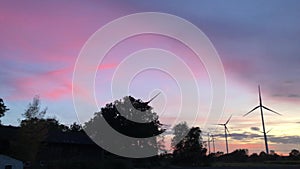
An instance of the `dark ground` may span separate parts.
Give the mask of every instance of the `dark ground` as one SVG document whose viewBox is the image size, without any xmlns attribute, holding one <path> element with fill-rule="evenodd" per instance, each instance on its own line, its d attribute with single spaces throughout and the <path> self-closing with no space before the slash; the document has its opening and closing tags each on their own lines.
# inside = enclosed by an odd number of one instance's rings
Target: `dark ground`
<svg viewBox="0 0 300 169">
<path fill-rule="evenodd" d="M 207 167 L 168 167 L 164 169 L 300 169 L 300 165 L 269 165 L 253 166 L 245 166 L 241 165 L 239 166 L 223 166 Z"/>
</svg>

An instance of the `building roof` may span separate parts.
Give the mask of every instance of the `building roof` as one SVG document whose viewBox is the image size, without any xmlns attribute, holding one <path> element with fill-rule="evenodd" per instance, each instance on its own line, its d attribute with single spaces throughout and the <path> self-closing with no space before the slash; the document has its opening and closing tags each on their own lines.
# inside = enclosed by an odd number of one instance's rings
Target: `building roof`
<svg viewBox="0 0 300 169">
<path fill-rule="evenodd" d="M 72 144 L 77 144 L 90 145 L 95 144 L 90 138 L 84 131 L 64 131 L 54 130 L 52 131 L 48 131 L 46 138 L 44 141 L 49 143 L 53 143 Z M 8 126 L 0 126 L 0 139 L 10 140 L 14 140 L 17 139 L 19 130 L 20 132 L 20 127 Z"/>
</svg>

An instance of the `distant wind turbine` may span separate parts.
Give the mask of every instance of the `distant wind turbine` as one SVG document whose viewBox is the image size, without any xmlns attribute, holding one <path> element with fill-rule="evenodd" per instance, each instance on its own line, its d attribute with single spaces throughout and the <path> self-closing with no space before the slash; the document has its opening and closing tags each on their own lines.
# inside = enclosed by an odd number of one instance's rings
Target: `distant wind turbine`
<svg viewBox="0 0 300 169">
<path fill-rule="evenodd" d="M 227 155 L 228 153 L 228 144 L 227 135 L 227 131 L 229 134 L 229 129 L 228 131 L 227 125 L 229 122 L 232 116 L 232 114 L 227 121 L 225 122 L 227 123 L 221 124 L 217 124 L 223 126 L 224 126 L 225 134 L 226 147 Z"/>
<path fill-rule="evenodd" d="M 265 143 L 266 153 L 269 154 L 269 152 L 267 140 L 267 132 L 265 130 L 265 126 L 263 112 L 263 108 L 274 113 L 278 115 L 282 115 L 281 114 L 276 112 L 276 111 L 270 109 L 270 108 L 264 106 L 263 107 L 261 94 L 260 87 L 258 84 L 259 98 L 259 105 L 254 108 L 250 111 L 244 115 L 244 117 L 246 116 L 258 108 L 260 108 L 262 123 L 263 129 L 264 139 Z"/>
<path fill-rule="evenodd" d="M 210 133 L 207 133 L 208 141 L 207 139 L 208 147 L 208 154 L 212 153 L 211 152 L 210 143 L 210 141 L 212 141 L 210 138 Z"/>
<path fill-rule="evenodd" d="M 203 141 L 206 143 L 207 143 L 208 150 L 208 154 L 211 154 L 212 152 L 215 153 L 215 139 L 214 135 L 211 134 L 211 132 L 206 132 L 207 134 L 207 141 Z M 213 151 L 211 151 L 211 141 L 213 144 Z"/>
<path fill-rule="evenodd" d="M 215 153 L 215 139 L 214 135 L 211 135 L 213 146 L 213 153 Z"/>
</svg>

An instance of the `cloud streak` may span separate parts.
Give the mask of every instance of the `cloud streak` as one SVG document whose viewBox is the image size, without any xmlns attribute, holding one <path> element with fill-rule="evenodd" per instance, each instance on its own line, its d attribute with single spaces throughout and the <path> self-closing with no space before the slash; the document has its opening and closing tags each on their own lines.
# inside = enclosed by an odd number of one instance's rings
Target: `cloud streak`
<svg viewBox="0 0 300 169">
<path fill-rule="evenodd" d="M 263 138 L 264 138 L 262 133 L 260 134 L 253 133 L 249 132 L 245 132 L 241 133 L 231 133 L 227 136 L 233 141 L 240 141 L 251 142 L 259 140 L 263 140 Z M 270 143 L 283 144 L 297 144 L 297 146 L 300 142 L 300 136 L 291 135 L 283 136 L 267 135 L 269 136 L 267 136 Z M 216 134 L 213 136 L 220 138 L 224 138 L 224 134 Z"/>
</svg>

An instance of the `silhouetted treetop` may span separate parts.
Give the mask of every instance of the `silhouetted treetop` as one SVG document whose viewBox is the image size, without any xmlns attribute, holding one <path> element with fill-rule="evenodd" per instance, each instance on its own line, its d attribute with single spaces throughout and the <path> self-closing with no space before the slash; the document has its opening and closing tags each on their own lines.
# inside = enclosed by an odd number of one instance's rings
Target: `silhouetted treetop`
<svg viewBox="0 0 300 169">
<path fill-rule="evenodd" d="M 117 131 L 128 136 L 139 138 L 145 138 L 161 134 L 164 130 L 161 123 L 159 122 L 158 115 L 152 111 L 152 107 L 147 104 L 139 99 L 136 99 L 130 96 L 126 96 L 122 100 L 118 100 L 113 103 L 107 104 L 103 109 L 102 107 L 100 112 L 95 113 L 95 117 L 100 116 L 104 118 L 109 125 Z M 140 123 L 135 121 L 143 121 L 147 123 Z"/>
<path fill-rule="evenodd" d="M 171 144 L 172 148 L 176 148 L 176 146 L 188 133 L 190 129 L 189 128 L 186 122 L 182 122 L 178 124 L 173 127 L 174 136 L 171 141 Z"/>
<path fill-rule="evenodd" d="M 70 125 L 70 131 L 82 131 L 82 129 L 81 125 L 80 125 L 75 122 L 74 123 Z"/>
<path fill-rule="evenodd" d="M 199 127 L 192 127 L 189 131 L 187 135 L 175 146 L 175 148 L 174 152 L 178 153 L 189 152 L 200 152 L 202 148 L 202 144 L 201 131 Z"/>
<path fill-rule="evenodd" d="M 187 135 L 177 144 L 176 145 L 173 152 L 174 158 L 175 159 L 177 163 L 190 164 L 197 165 L 203 161 L 205 155 L 207 150 L 204 148 L 203 147 L 202 142 L 201 131 L 199 127 L 192 127 L 189 131 Z"/>
<path fill-rule="evenodd" d="M 106 106 L 102 108 L 100 112 L 95 112 L 94 117 L 84 124 L 84 129 L 88 134 L 88 135 L 98 142 L 104 143 L 108 141 L 110 145 L 113 145 L 118 148 L 123 150 L 130 146 L 137 150 L 140 149 L 147 149 L 157 153 L 160 147 L 160 142 L 157 141 L 158 135 L 165 131 L 162 124 L 160 123 L 158 115 L 153 111 L 152 107 L 148 105 L 148 103 L 130 96 L 123 97 L 123 99 L 114 101 L 113 103 L 106 104 Z M 101 130 L 104 122 L 106 123 L 116 131 L 122 134 L 130 137 L 137 138 L 131 141 L 127 140 L 107 140 L 102 138 L 106 138 L 105 134 Z"/>
<path fill-rule="evenodd" d="M 39 96 L 35 96 L 33 99 L 32 103 L 29 103 L 28 107 L 24 114 L 22 115 L 27 119 L 31 119 L 36 118 L 40 119 L 43 118 L 47 111 L 47 108 L 43 109 L 45 110 L 39 110 L 41 109 L 41 105 L 39 104 L 41 104 Z"/>
<path fill-rule="evenodd" d="M 295 149 L 292 149 L 290 153 L 289 152 L 289 156 L 294 157 L 299 157 L 300 155 L 300 154 L 299 150 Z"/>
<path fill-rule="evenodd" d="M 0 117 L 3 117 L 5 113 L 5 112 L 9 110 L 7 107 L 4 103 L 3 99 L 1 97 L 0 99 Z"/>
</svg>

